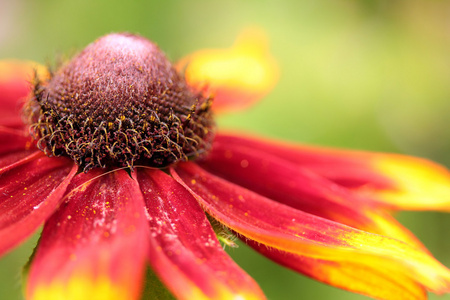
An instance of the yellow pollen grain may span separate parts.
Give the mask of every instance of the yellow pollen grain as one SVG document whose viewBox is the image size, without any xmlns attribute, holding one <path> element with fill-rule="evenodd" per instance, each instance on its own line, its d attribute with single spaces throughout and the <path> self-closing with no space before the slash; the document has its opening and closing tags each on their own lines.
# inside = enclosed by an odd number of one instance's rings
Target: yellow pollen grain
<svg viewBox="0 0 450 300">
<path fill-rule="evenodd" d="M 196 184 L 196 180 L 194 179 L 192 179 L 191 182 L 194 186 Z"/>
</svg>

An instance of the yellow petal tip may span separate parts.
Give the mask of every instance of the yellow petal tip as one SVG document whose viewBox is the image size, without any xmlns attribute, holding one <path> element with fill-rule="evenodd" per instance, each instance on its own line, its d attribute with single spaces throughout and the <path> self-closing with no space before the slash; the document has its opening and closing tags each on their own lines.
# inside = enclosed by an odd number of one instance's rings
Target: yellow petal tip
<svg viewBox="0 0 450 300">
<path fill-rule="evenodd" d="M 433 210 L 450 211 L 450 172 L 445 168 L 428 160 L 400 155 L 385 155 L 375 160 L 375 167 L 392 180 L 393 185 L 390 189 L 380 190 L 379 195 L 388 202 L 402 209 L 421 210 Z"/>
<path fill-rule="evenodd" d="M 231 48 L 225 49 L 208 49 L 199 51 L 192 54 L 180 61 L 177 66 L 178 70 L 184 70 L 185 77 L 188 84 L 196 89 L 202 90 L 215 96 L 214 105 L 215 109 L 229 110 L 248 106 L 268 93 L 275 85 L 278 80 L 279 74 L 278 66 L 268 49 L 268 40 L 267 36 L 263 30 L 256 28 L 248 28 L 240 34 Z"/>
<path fill-rule="evenodd" d="M 113 282 L 108 277 L 100 277 L 94 280 L 93 280 L 88 276 L 73 276 L 68 282 L 64 282 L 61 280 L 56 280 L 48 284 L 39 283 L 31 294 L 31 297 L 27 297 L 27 299 L 38 300 L 58 300 L 62 299 L 71 300 L 83 300 L 87 299 L 98 300 L 112 300 L 133 299 L 132 294 L 126 287 Z"/>
<path fill-rule="evenodd" d="M 8 81 L 9 80 L 19 78 L 27 80 L 31 82 L 35 74 L 41 79 L 47 79 L 49 76 L 48 68 L 38 63 L 31 61 L 24 61 L 12 59 L 7 60 L 0 60 L 0 82 Z"/>
</svg>

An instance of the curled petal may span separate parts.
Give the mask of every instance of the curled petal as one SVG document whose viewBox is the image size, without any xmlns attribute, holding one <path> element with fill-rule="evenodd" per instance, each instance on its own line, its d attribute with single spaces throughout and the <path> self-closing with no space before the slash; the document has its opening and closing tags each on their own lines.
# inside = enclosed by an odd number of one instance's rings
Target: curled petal
<svg viewBox="0 0 450 300">
<path fill-rule="evenodd" d="M 72 162 L 65 159 L 43 157 L 26 160 L 21 164 L 15 164 L 15 167 L 1 173 L 0 176 L 0 255 L 11 249 L 30 235 L 55 211 L 61 200 L 68 185 L 78 169 Z"/>
<path fill-rule="evenodd" d="M 450 292 L 450 271 L 427 253 L 420 249 L 395 239 L 380 235 L 365 232 L 297 210 L 266 198 L 211 174 L 192 163 L 184 163 L 178 165 L 176 169 L 170 169 L 174 178 L 186 187 L 191 193 L 212 216 L 241 235 L 260 243 L 286 252 L 318 259 L 342 262 L 358 265 L 362 268 L 384 268 L 388 271 L 403 274 L 429 290 L 438 293 Z"/>
<path fill-rule="evenodd" d="M 377 299 L 390 300 L 423 300 L 427 299 L 427 295 L 426 291 L 420 284 L 404 274 L 400 272 L 394 272 L 375 266 L 363 266 L 350 262 L 318 259 L 305 256 L 296 255 L 268 247 L 247 239 L 244 241 L 257 251 L 274 261 L 286 267 L 322 282 L 354 292 L 373 297 Z"/>
<path fill-rule="evenodd" d="M 278 79 L 278 67 L 275 61 L 269 53 L 267 38 L 261 30 L 253 28 L 245 31 L 240 35 L 233 46 L 228 49 L 209 49 L 196 52 L 184 58 L 177 64 L 177 68 L 182 72 L 184 72 L 187 83 L 193 88 L 214 96 L 214 108 L 216 111 L 227 110 L 233 110 L 247 107 L 267 94 L 274 86 Z"/>
<path fill-rule="evenodd" d="M 244 271 L 240 269 L 222 249 L 209 222 L 200 206 L 185 188 L 162 171 L 144 169 L 138 173 L 138 180 L 146 201 L 151 234 L 151 245 L 149 255 L 149 260 L 155 271 L 172 292 L 179 299 L 261 299 L 265 298 L 258 286 Z"/>
<path fill-rule="evenodd" d="M 65 198 L 59 209 L 45 224 L 38 247 L 30 268 L 26 293 L 28 299 L 77 299 L 139 299 L 145 264 L 145 257 L 148 250 L 148 233 L 143 200 L 137 181 L 133 179 L 124 171 L 105 173 L 100 170 L 93 170 L 86 174 L 82 173 L 75 177 Z"/>
<path fill-rule="evenodd" d="M 357 151 L 350 151 L 301 145 L 297 145 L 232 135 L 217 135 L 216 141 L 225 144 L 246 146 L 274 155 L 309 170 L 357 193 L 380 207 L 395 210 L 433 210 L 450 211 L 450 172 L 445 168 L 428 160 L 402 155 Z"/>
<path fill-rule="evenodd" d="M 23 125 L 21 118 L 21 109 L 24 102 L 24 98 L 29 94 L 32 82 L 36 73 L 41 78 L 45 78 L 49 75 L 43 66 L 33 62 L 18 61 L 12 60 L 4 60 L 0 62 L 0 125 L 9 127 L 18 128 L 22 127 Z"/>
<path fill-rule="evenodd" d="M 423 247 L 419 241 L 405 228 L 398 223 L 392 216 L 381 211 L 377 211 L 370 201 L 320 176 L 306 168 L 278 157 L 271 153 L 261 151 L 257 148 L 252 148 L 238 144 L 223 143 L 219 140 L 215 142 L 211 152 L 201 165 L 208 170 L 217 175 L 266 197 L 305 212 L 370 232 L 386 235 Z"/>
</svg>

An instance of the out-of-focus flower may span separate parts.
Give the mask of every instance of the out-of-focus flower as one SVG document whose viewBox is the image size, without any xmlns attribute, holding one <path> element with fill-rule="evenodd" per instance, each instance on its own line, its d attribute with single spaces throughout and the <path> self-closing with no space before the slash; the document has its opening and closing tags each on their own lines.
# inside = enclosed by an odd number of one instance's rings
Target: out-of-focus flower
<svg viewBox="0 0 450 300">
<path fill-rule="evenodd" d="M 287 144 L 238 134 L 216 132 L 212 112 L 247 106 L 267 93 L 277 81 L 278 69 L 259 35 L 244 34 L 229 50 L 204 50 L 186 57 L 177 64 L 178 72 L 154 44 L 141 37 L 128 34 L 111 34 L 97 40 L 52 75 L 36 65 L 11 61 L 1 62 L 0 70 L 0 254 L 6 253 L 33 233 L 43 223 L 44 229 L 30 264 L 26 290 L 26 299 L 138 299 L 141 294 L 147 262 L 173 295 L 181 299 L 263 299 L 264 295 L 256 283 L 228 257 L 221 246 L 212 227 L 224 226 L 258 251 L 277 262 L 313 278 L 344 289 L 382 299 L 425 299 L 427 291 L 443 294 L 450 291 L 450 271 L 436 260 L 414 236 L 391 217 L 389 211 L 397 209 L 427 209 L 450 210 L 450 175 L 447 170 L 429 161 L 398 155 L 348 151 Z"/>
<path fill-rule="evenodd" d="M 201 90 L 205 93 L 213 95 L 214 99 L 214 109 L 216 112 L 229 111 L 245 108 L 250 106 L 271 91 L 278 80 L 279 74 L 278 67 L 275 61 L 269 54 L 268 40 L 265 34 L 261 29 L 255 28 L 248 28 L 240 34 L 232 47 L 228 49 L 207 49 L 195 52 L 185 57 L 176 63 L 176 68 L 183 73 L 187 82 L 190 86 Z"/>
</svg>

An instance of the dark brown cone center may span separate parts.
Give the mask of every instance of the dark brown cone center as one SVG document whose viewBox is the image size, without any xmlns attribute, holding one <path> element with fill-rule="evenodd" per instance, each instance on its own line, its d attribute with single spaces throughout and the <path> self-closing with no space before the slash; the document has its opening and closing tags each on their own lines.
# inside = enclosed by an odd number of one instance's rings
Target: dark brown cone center
<svg viewBox="0 0 450 300">
<path fill-rule="evenodd" d="M 175 70 L 165 56 L 155 44 L 142 37 L 129 34 L 113 34 L 102 37 L 88 46 L 46 82 L 37 82 L 33 94 L 24 112 L 30 123 L 32 135 L 38 140 L 38 147 L 49 156 L 68 156 L 87 171 L 95 167 L 120 166 L 132 167 L 138 163 L 156 167 L 165 167 L 177 161 L 198 157 L 209 150 L 214 136 L 214 123 L 211 111 L 211 99 L 195 93 L 188 88 L 183 78 Z"/>
</svg>

